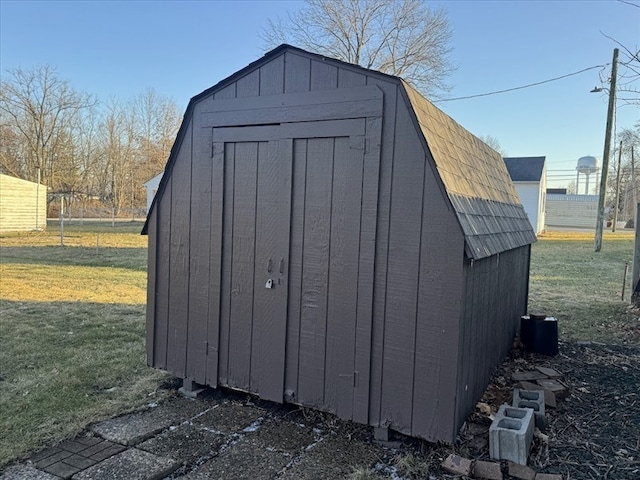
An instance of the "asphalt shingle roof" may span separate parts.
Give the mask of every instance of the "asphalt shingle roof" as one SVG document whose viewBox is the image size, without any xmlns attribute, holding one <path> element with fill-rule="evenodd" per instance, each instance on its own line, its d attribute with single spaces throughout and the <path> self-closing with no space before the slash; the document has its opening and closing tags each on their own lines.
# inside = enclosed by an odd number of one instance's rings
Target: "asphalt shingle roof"
<svg viewBox="0 0 640 480">
<path fill-rule="evenodd" d="M 544 155 L 539 157 L 505 157 L 504 161 L 512 181 L 533 182 L 540 182 L 544 168 L 545 160 Z"/>
<path fill-rule="evenodd" d="M 478 138 L 473 135 L 423 97 L 408 84 L 402 81 L 429 149 L 465 236 L 467 257 L 475 259 L 480 259 L 502 252 L 530 244 L 536 241 L 535 235 L 501 156 Z"/>
</svg>

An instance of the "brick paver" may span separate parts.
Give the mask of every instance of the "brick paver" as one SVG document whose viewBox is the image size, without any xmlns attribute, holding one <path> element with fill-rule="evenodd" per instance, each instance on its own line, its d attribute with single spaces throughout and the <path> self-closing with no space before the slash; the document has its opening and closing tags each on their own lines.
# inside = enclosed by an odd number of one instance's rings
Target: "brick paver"
<svg viewBox="0 0 640 480">
<path fill-rule="evenodd" d="M 44 450 L 33 455 L 30 459 L 37 468 L 48 473 L 67 480 L 77 473 L 94 465 L 97 463 L 125 450 L 124 446 L 93 436 L 82 436 L 67 440 L 54 447 Z"/>
</svg>

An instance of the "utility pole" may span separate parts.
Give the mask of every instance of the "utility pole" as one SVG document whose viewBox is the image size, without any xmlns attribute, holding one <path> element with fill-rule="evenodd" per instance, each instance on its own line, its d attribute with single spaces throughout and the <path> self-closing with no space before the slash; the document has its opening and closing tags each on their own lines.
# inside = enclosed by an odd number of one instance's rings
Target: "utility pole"
<svg viewBox="0 0 640 480">
<path fill-rule="evenodd" d="M 634 211 L 633 215 L 634 223 L 636 218 L 637 214 L 637 201 L 638 203 L 637 193 L 635 173 L 634 156 L 634 148 L 632 145 L 631 150 L 631 165 L 632 185 L 633 199 Z"/>
<path fill-rule="evenodd" d="M 620 186 L 621 164 L 622 144 L 622 140 L 620 143 L 618 163 L 616 179 L 616 192 L 615 205 L 614 216 L 612 226 L 612 232 L 616 231 L 617 222 L 618 218 L 619 200 Z"/>
<path fill-rule="evenodd" d="M 611 141 L 615 107 L 617 69 L 619 49 L 615 48 L 613 52 L 612 68 L 611 73 L 609 96 L 605 136 L 602 171 L 600 182 L 600 187 L 596 226 L 595 245 L 595 252 L 599 252 L 602 246 L 602 242 L 604 215 L 604 206 L 605 202 L 607 178 Z"/>
</svg>

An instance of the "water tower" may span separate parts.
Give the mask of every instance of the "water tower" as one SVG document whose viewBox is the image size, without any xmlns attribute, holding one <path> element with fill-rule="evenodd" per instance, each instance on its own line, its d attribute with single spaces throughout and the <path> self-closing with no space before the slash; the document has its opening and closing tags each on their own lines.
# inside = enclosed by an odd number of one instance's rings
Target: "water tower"
<svg viewBox="0 0 640 480">
<path fill-rule="evenodd" d="M 592 156 L 585 156 L 578 159 L 577 167 L 576 168 L 577 172 L 576 185 L 576 194 L 579 194 L 579 182 L 580 174 L 586 175 L 586 181 L 584 193 L 586 196 L 589 192 L 589 179 L 590 175 L 599 171 L 599 166 L 597 158 Z"/>
</svg>

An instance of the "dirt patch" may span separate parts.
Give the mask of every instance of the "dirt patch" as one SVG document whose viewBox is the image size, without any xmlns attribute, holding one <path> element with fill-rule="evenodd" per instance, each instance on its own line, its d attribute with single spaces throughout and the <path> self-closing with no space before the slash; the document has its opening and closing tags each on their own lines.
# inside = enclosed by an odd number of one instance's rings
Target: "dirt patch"
<svg viewBox="0 0 640 480">
<path fill-rule="evenodd" d="M 518 386 L 518 382 L 512 379 L 513 373 L 534 370 L 536 366 L 550 367 L 564 374 L 562 381 L 568 388 L 567 398 L 557 400 L 557 408 L 546 408 L 548 425 L 544 434 L 535 436 L 528 464 L 540 472 L 563 474 L 565 478 L 588 478 L 640 479 L 640 365 L 640 348 L 583 342 L 579 343 L 560 343 L 559 355 L 552 357 L 529 354 L 516 349 L 501 366 L 481 400 L 495 413 L 500 404 L 509 402 L 514 388 Z M 477 411 L 469 417 L 467 424 L 460 437 L 461 442 L 456 449 L 461 455 L 483 459 L 488 456 L 488 431 L 491 421 L 490 413 Z"/>
<path fill-rule="evenodd" d="M 223 476 L 234 468 L 245 478 L 339 478 L 448 479 L 455 478 L 441 469 L 440 464 L 452 452 L 471 459 L 489 460 L 489 429 L 493 416 L 501 404 L 511 402 L 513 390 L 519 383 L 511 377 L 517 372 L 536 371 L 536 367 L 548 367 L 562 373 L 561 381 L 568 387 L 567 397 L 557 399 L 556 408 L 547 408 L 547 424 L 545 433 L 536 432 L 528 464 L 538 472 L 562 474 L 564 478 L 578 479 L 605 478 L 621 480 L 638 480 L 640 472 L 640 347 L 613 346 L 594 343 L 561 343 L 556 357 L 529 354 L 520 348 L 515 348 L 496 372 L 481 401 L 484 405 L 468 417 L 455 445 L 432 444 L 392 432 L 390 443 L 374 442 L 372 428 L 339 420 L 335 416 L 307 409 L 261 401 L 247 395 L 218 391 L 214 395 L 221 404 L 192 422 L 219 425 L 221 429 L 240 436 L 202 466 L 193 470 L 186 478 L 196 478 L 200 474 Z"/>
</svg>

